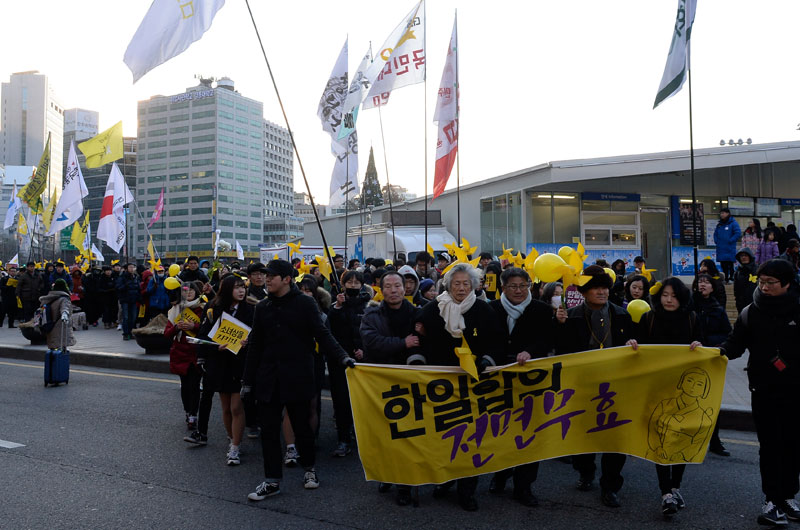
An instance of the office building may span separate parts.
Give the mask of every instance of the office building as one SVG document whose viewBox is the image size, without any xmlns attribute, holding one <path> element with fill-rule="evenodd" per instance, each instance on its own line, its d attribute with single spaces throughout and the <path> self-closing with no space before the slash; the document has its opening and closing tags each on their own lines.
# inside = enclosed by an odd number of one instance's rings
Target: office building
<svg viewBox="0 0 800 530">
<path fill-rule="evenodd" d="M 292 150 L 287 131 L 263 119 L 263 103 L 238 94 L 231 79 L 223 78 L 213 85 L 214 79 L 202 78 L 199 85 L 187 88 L 186 92 L 169 96 L 154 96 L 138 103 L 138 126 L 137 201 L 146 222 L 138 218 L 136 228 L 136 256 L 143 257 L 148 239 L 146 225 L 164 188 L 166 205 L 162 217 L 150 230 L 157 248 L 168 257 L 185 256 L 190 253 L 205 257 L 213 255 L 212 236 L 215 228 L 219 230 L 221 239 L 234 245 L 237 240 L 245 251 L 256 251 L 263 242 L 265 219 L 284 219 L 293 216 Z"/>
<path fill-rule="evenodd" d="M 11 74 L 9 82 L 3 83 L 0 92 L 2 123 L 0 134 L 0 163 L 9 166 L 37 166 L 47 142 L 48 134 L 51 134 L 51 167 L 49 189 L 60 189 L 62 180 L 62 157 L 64 114 L 64 108 L 58 100 L 46 75 L 40 74 L 37 70 Z"/>
</svg>

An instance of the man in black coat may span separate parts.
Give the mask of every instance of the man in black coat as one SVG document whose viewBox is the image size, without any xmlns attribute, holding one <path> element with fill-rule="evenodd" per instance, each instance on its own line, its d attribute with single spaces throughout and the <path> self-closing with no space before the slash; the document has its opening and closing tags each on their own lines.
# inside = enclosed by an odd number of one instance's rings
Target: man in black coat
<svg viewBox="0 0 800 530">
<path fill-rule="evenodd" d="M 204 272 L 199 267 L 199 258 L 196 256 L 189 256 L 187 260 L 186 266 L 183 271 L 179 275 L 179 279 L 184 282 L 191 281 L 200 281 L 204 284 L 209 282 L 208 278 Z"/>
<path fill-rule="evenodd" d="M 295 435 L 300 457 L 300 464 L 304 469 L 304 488 L 315 489 L 320 485 L 315 470 L 315 443 L 310 421 L 312 400 L 316 394 L 315 366 L 316 344 L 329 355 L 350 366 L 356 366 L 354 362 L 338 344 L 322 321 L 316 301 L 312 297 L 304 296 L 294 283 L 295 269 L 286 260 L 271 260 L 265 268 L 266 280 L 269 297 L 256 305 L 241 391 L 243 399 L 252 391 L 255 395 L 260 423 L 265 479 L 248 498 L 252 500 L 260 500 L 279 493 L 283 462 L 280 437 L 283 409 L 287 411 Z"/>
<path fill-rule="evenodd" d="M 14 324 L 17 314 L 18 307 L 16 293 L 16 287 L 18 283 L 17 275 L 18 271 L 17 266 L 12 264 L 8 266 L 8 275 L 0 279 L 0 297 L 2 300 L 2 315 L 8 317 L 8 328 L 15 328 Z M 2 324 L 2 318 L 0 318 L 0 327 Z"/>
<path fill-rule="evenodd" d="M 629 339 L 634 338 L 633 325 L 629 314 L 622 308 L 608 302 L 609 292 L 614 282 L 601 266 L 592 265 L 583 270 L 583 275 L 591 276 L 590 280 L 578 289 L 585 299 L 583 303 L 566 311 L 562 306 L 556 311 L 556 350 L 558 354 L 571 353 L 608 347 L 623 346 Z M 601 459 L 601 502 L 608 507 L 620 507 L 618 492 L 621 488 L 624 480 L 621 474 L 626 458 L 625 454 L 603 453 Z M 573 468 L 581 474 L 576 488 L 582 491 L 591 490 L 596 471 L 595 454 L 573 455 Z"/>
<path fill-rule="evenodd" d="M 546 357 L 552 349 L 553 321 L 553 310 L 549 305 L 532 298 L 530 289 L 531 279 L 527 272 L 520 268 L 513 267 L 505 270 L 500 276 L 502 295 L 489 303 L 500 319 L 501 340 L 504 345 L 504 353 L 503 365 L 516 362 L 523 366 L 529 359 Z M 533 462 L 495 473 L 490 484 L 490 493 L 501 494 L 504 490 L 506 481 L 513 476 L 514 490 L 513 497 L 525 506 L 537 506 L 538 501 L 531 491 L 531 484 L 535 481 L 538 474 L 539 462 Z"/>
<path fill-rule="evenodd" d="M 42 274 L 36 271 L 34 262 L 27 262 L 25 271 L 18 275 L 18 282 L 16 288 L 16 296 L 19 297 L 22 303 L 22 321 L 28 321 L 32 319 L 35 311 L 39 306 L 39 297 L 47 290 L 45 284 Z"/>
<path fill-rule="evenodd" d="M 721 346 L 721 353 L 732 359 L 740 358 L 747 349 L 749 353 L 747 374 L 752 397 L 752 414 L 760 446 L 760 469 L 765 502 L 757 523 L 768 525 L 787 525 L 786 519 L 800 522 L 800 510 L 794 498 L 800 489 L 800 423 L 797 418 L 797 405 L 800 400 L 800 290 L 795 280 L 795 269 L 785 260 L 775 259 L 763 263 L 757 271 L 758 286 L 754 293 L 753 302 L 742 311 L 734 325 L 733 333 Z"/>
<path fill-rule="evenodd" d="M 404 279 L 399 273 L 392 271 L 381 275 L 380 284 L 384 300 L 377 306 L 367 307 L 361 321 L 360 330 L 364 360 L 369 363 L 388 364 L 406 364 L 410 354 L 415 353 L 419 343 L 419 338 L 414 331 L 414 323 L 418 310 L 404 298 Z"/>
<path fill-rule="evenodd" d="M 421 334 L 422 354 L 409 357 L 408 362 L 444 366 L 459 366 L 459 360 L 454 350 L 462 345 L 462 338 L 466 339 L 471 351 L 476 357 L 476 366 L 479 373 L 503 361 L 502 346 L 498 344 L 497 338 L 501 333 L 497 315 L 492 311 L 487 302 L 477 299 L 475 292 L 479 289 L 482 281 L 482 273 L 468 264 L 461 263 L 456 265 L 444 276 L 443 286 L 448 290 L 420 309 L 417 331 Z M 476 511 L 478 507 L 474 494 L 479 480 L 477 476 L 457 479 L 456 486 L 459 504 L 465 511 Z M 449 482 L 435 487 L 433 494 L 435 498 L 444 497 L 454 482 Z"/>
</svg>

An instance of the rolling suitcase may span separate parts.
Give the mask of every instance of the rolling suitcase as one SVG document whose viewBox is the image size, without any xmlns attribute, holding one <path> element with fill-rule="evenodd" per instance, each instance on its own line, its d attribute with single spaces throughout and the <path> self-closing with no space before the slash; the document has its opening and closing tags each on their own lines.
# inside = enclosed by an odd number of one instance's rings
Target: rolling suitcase
<svg viewBox="0 0 800 530">
<path fill-rule="evenodd" d="M 44 384 L 46 388 L 49 384 L 57 385 L 61 383 L 69 384 L 69 351 L 64 345 L 64 339 L 68 333 L 65 328 L 69 323 L 69 315 L 65 312 L 57 325 L 62 325 L 62 340 L 60 349 L 48 349 L 45 355 L 44 368 Z M 66 314 L 67 319 L 63 319 Z"/>
</svg>

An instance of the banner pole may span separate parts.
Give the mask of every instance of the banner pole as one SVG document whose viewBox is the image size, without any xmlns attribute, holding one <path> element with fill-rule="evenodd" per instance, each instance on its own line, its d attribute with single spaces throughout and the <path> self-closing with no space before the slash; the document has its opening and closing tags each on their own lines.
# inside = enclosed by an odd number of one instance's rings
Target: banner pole
<svg viewBox="0 0 800 530">
<path fill-rule="evenodd" d="M 289 135 L 307 191 L 309 196 L 316 221 L 330 265 L 333 266 L 333 259 L 316 209 L 316 205 L 314 201 L 293 133 L 279 92 L 278 87 L 269 62 L 248 0 L 245 0 L 249 15 L 251 19 L 268 71 Z M 340 283 L 339 278 L 332 274 L 335 284 L 341 293 L 343 292 Z"/>
<path fill-rule="evenodd" d="M 381 106 L 379 104 L 378 109 L 381 137 L 383 149 L 384 161 L 387 183 L 387 192 L 389 204 L 390 216 L 390 222 L 392 233 L 393 250 L 394 254 L 393 259 L 397 259 L 397 251 L 395 231 L 393 216 L 393 211 L 392 190 L 389 176 L 387 154 L 386 152 L 384 132 L 382 120 Z"/>
<path fill-rule="evenodd" d="M 428 203 L 427 199 L 428 181 L 428 154 L 427 147 L 428 143 L 427 108 L 427 65 L 424 76 L 424 191 L 423 195 L 424 209 L 424 240 L 425 245 L 424 250 L 427 251 L 428 245 Z M 423 17 L 424 21 L 423 32 L 423 49 L 427 50 L 427 46 L 426 35 L 428 22 L 426 12 L 426 6 L 423 2 Z"/>
<path fill-rule="evenodd" d="M 692 103 L 692 92 L 691 71 L 689 67 L 687 70 L 688 78 L 689 108 L 689 125 L 690 147 L 690 172 L 692 203 L 693 246 L 694 274 L 696 280 L 698 273 L 698 241 L 697 218 L 697 207 L 695 185 L 695 167 L 693 141 Z"/>
</svg>

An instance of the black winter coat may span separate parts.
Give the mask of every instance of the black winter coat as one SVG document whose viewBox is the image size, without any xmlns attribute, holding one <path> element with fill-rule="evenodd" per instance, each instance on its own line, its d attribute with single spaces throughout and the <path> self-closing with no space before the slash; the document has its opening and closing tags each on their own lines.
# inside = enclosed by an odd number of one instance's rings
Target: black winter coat
<svg viewBox="0 0 800 530">
<path fill-rule="evenodd" d="M 497 315 L 499 328 L 502 333 L 501 339 L 504 345 L 502 365 L 516 362 L 516 355 L 523 351 L 527 351 L 533 359 L 545 357 L 553 350 L 553 341 L 554 323 L 552 307 L 538 300 L 532 300 L 515 324 L 512 333 L 508 333 L 507 313 L 500 299 L 489 302 L 490 307 Z"/>
<path fill-rule="evenodd" d="M 27 272 L 27 270 L 17 275 L 18 281 L 16 289 L 16 296 L 20 297 L 21 301 L 38 304 L 39 302 L 39 297 L 46 289 L 44 280 L 42 274 L 35 271 L 32 275 Z"/>
<path fill-rule="evenodd" d="M 591 332 L 587 323 L 585 303 L 568 310 L 568 316 L 565 324 L 556 324 L 556 350 L 557 354 L 571 353 L 590 350 Z M 611 346 L 624 346 L 630 338 L 634 338 L 635 331 L 630 315 L 622 308 L 610 302 L 608 311 L 611 322 Z"/>
<path fill-rule="evenodd" d="M 721 346 L 722 352 L 732 360 L 742 356 L 745 350 L 749 350 L 747 369 L 750 389 L 756 391 L 767 388 L 784 387 L 800 388 L 800 290 L 794 284 L 784 296 L 764 296 L 758 288 L 754 294 L 754 302 L 741 313 L 734 325 L 733 332 Z M 782 370 L 778 369 L 781 365 L 786 367 Z"/>
<path fill-rule="evenodd" d="M 281 403 L 309 402 L 317 392 L 315 374 L 316 343 L 319 343 L 319 350 L 326 353 L 335 362 L 342 362 L 347 355 L 335 340 L 322 320 L 317 302 L 311 297 L 303 295 L 293 282 L 289 292 L 281 297 L 270 296 L 256 305 L 253 320 L 253 330 L 249 336 L 248 352 L 243 379 L 244 384 L 252 386 L 257 399 L 266 403 L 276 398 Z"/>
<path fill-rule="evenodd" d="M 191 281 L 200 281 L 203 283 L 208 283 L 208 278 L 204 272 L 200 269 L 193 271 L 187 268 L 178 275 L 179 279 L 184 282 Z"/>
<path fill-rule="evenodd" d="M 16 291 L 16 285 L 18 280 L 9 276 L 4 276 L 0 281 L 0 298 L 2 301 L 2 305 L 7 308 L 17 308 Z M 9 280 L 14 280 L 11 286 L 8 285 Z"/>
<path fill-rule="evenodd" d="M 750 281 L 750 276 L 756 274 L 757 267 L 753 253 L 746 249 L 742 249 L 737 253 L 737 257 L 744 252 L 750 256 L 750 263 L 746 264 L 739 263 L 734 274 L 734 284 L 733 288 L 737 311 L 739 313 L 748 305 L 752 303 L 754 291 L 757 283 Z"/>
<path fill-rule="evenodd" d="M 351 356 L 355 350 L 362 349 L 362 341 L 360 331 L 361 321 L 371 296 L 364 288 L 357 297 L 346 297 L 345 301 L 341 308 L 337 308 L 335 302 L 331 307 L 328 314 L 329 323 L 334 337 L 343 349 Z"/>
<path fill-rule="evenodd" d="M 644 314 L 638 324 L 634 324 L 637 342 L 644 344 L 665 344 L 688 345 L 695 341 L 701 341 L 701 326 L 694 311 L 685 311 L 679 310 L 670 312 L 663 310 L 654 309 Z M 716 302 L 712 297 L 712 301 Z"/>
<path fill-rule="evenodd" d="M 704 346 L 715 347 L 723 343 L 728 337 L 732 329 L 726 310 L 711 296 L 707 299 L 702 298 L 702 296 L 695 296 L 695 310 L 699 320 L 702 338 L 700 339 Z"/>
<path fill-rule="evenodd" d="M 503 336 L 497 313 L 492 310 L 487 302 L 476 299 L 472 307 L 463 315 L 465 323 L 464 336 L 472 352 L 476 357 L 476 363 L 482 359 L 493 365 L 505 364 L 505 344 L 497 339 Z M 439 302 L 435 300 L 420 308 L 417 320 L 424 325 L 424 335 L 420 337 L 421 359 L 425 364 L 439 366 L 459 366 L 459 361 L 454 349 L 461 346 L 463 339 L 453 337 L 445 328 L 445 323 L 439 313 Z"/>
<path fill-rule="evenodd" d="M 135 303 L 139 301 L 140 293 L 140 281 L 138 275 L 134 274 L 130 274 L 124 270 L 116 280 L 116 288 L 118 295 L 118 299 L 120 303 Z"/>
<path fill-rule="evenodd" d="M 382 301 L 379 306 L 371 306 L 367 307 L 361 320 L 360 333 L 365 362 L 383 364 L 406 364 L 409 356 L 417 353 L 418 348 L 406 349 L 405 339 L 409 334 L 414 334 L 414 324 L 419 310 L 404 298 L 401 308 L 396 310 L 407 316 L 402 329 L 393 332 L 389 325 L 389 312 L 393 311 Z"/>
<path fill-rule="evenodd" d="M 202 345 L 197 349 L 198 359 L 205 361 L 206 374 L 204 380 L 204 385 L 210 390 L 228 393 L 238 391 L 249 349 L 249 339 L 248 345 L 240 349 L 239 353 L 235 354 L 228 350 L 219 350 L 217 346 Z M 210 302 L 204 309 L 200 327 L 197 336 L 202 339 L 211 340 L 209 334 L 215 323 L 222 317 L 222 313 L 226 312 L 250 327 L 253 325 L 254 307 L 242 300 L 236 307 L 235 311 L 215 309 Z"/>
</svg>

